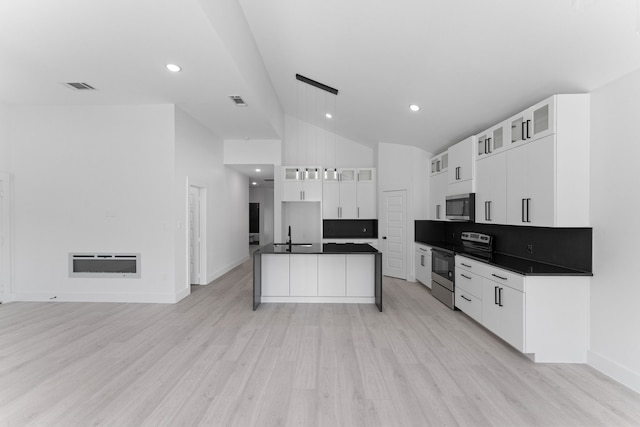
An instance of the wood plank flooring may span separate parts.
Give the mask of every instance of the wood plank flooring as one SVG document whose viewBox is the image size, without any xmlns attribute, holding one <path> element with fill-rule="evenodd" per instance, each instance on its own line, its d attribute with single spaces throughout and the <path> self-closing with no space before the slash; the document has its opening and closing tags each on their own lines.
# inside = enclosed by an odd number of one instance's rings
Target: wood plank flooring
<svg viewBox="0 0 640 427">
<path fill-rule="evenodd" d="M 256 312 L 251 311 L 251 262 L 247 262 L 209 285 L 192 288 L 192 295 L 177 304 L 53 303 L 15 303 L 0 305 L 0 425 L 86 426 L 91 425 L 136 426 L 210 425 L 224 426 L 640 426 L 640 396 L 585 365 L 535 364 L 459 312 L 453 312 L 434 299 L 423 285 L 384 278 L 384 313 L 372 305 L 306 304 L 262 304 Z"/>
</svg>

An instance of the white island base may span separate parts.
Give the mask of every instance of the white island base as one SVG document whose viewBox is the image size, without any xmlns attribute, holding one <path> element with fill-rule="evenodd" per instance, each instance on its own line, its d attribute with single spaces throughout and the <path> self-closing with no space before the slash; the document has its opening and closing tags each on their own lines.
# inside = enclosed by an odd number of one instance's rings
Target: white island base
<svg viewBox="0 0 640 427">
<path fill-rule="evenodd" d="M 256 253 L 254 260 L 254 309 L 261 303 L 344 303 L 377 304 L 381 310 L 381 272 L 377 273 L 381 258 L 381 253 L 356 253 L 344 254 L 340 253 L 298 254 L 269 253 L 261 254 Z M 376 291 L 379 287 L 379 298 Z"/>
</svg>

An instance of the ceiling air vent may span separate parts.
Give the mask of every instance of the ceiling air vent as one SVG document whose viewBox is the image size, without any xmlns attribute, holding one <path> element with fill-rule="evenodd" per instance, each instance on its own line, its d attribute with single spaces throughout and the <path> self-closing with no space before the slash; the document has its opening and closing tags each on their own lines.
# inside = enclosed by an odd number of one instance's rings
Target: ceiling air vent
<svg viewBox="0 0 640 427">
<path fill-rule="evenodd" d="M 229 98 L 234 102 L 236 106 L 241 107 L 246 107 L 247 105 L 241 97 L 237 95 L 230 95 Z"/>
<path fill-rule="evenodd" d="M 66 83 L 68 86 L 77 90 L 96 90 L 95 88 L 90 85 L 86 83 L 77 82 L 75 83 Z"/>
</svg>

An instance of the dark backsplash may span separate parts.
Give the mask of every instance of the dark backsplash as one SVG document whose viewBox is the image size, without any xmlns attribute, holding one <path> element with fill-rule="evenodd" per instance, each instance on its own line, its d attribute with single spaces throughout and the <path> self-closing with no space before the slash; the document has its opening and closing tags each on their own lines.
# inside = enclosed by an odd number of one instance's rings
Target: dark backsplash
<svg viewBox="0 0 640 427">
<path fill-rule="evenodd" d="M 453 222 L 419 220 L 415 222 L 415 240 L 419 242 L 440 241 L 459 244 L 461 232 L 472 231 L 492 235 L 494 239 L 494 251 L 500 253 L 540 262 L 561 266 L 588 272 L 592 272 L 592 228 L 553 228 L 482 224 L 469 222 Z M 532 245 L 533 253 L 528 253 L 528 245 Z"/>
<path fill-rule="evenodd" d="M 378 220 L 323 220 L 323 238 L 338 238 L 340 239 L 349 238 L 359 239 L 378 238 Z"/>
</svg>

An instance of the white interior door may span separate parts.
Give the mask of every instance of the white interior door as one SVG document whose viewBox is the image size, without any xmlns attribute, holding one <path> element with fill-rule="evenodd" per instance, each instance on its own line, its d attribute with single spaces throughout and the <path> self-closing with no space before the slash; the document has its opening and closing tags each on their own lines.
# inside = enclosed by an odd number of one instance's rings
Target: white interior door
<svg viewBox="0 0 640 427">
<path fill-rule="evenodd" d="M 406 267 L 407 263 L 406 256 L 406 190 L 399 190 L 397 191 L 385 191 L 383 194 L 383 209 L 382 216 L 384 221 L 382 230 L 383 264 L 383 275 L 404 279 L 406 279 Z"/>
<path fill-rule="evenodd" d="M 200 275 L 200 246 L 201 241 L 200 234 L 200 205 L 199 188 L 191 186 L 189 189 L 189 265 L 190 271 L 189 276 L 191 284 L 201 284 Z"/>
</svg>

